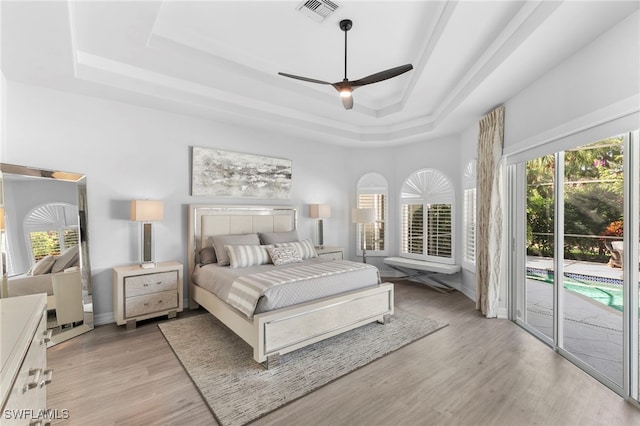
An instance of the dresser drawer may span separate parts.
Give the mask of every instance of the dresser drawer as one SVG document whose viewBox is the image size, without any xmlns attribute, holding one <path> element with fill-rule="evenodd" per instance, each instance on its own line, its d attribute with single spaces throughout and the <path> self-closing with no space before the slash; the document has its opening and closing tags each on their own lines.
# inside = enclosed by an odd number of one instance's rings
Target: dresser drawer
<svg viewBox="0 0 640 426">
<path fill-rule="evenodd" d="M 130 318 L 167 310 L 177 309 L 178 305 L 178 294 L 176 290 L 171 291 L 164 291 L 141 296 L 127 297 L 125 300 L 125 317 Z"/>
<path fill-rule="evenodd" d="M 167 272 L 163 272 L 141 275 L 125 277 L 124 279 L 125 291 L 125 297 L 129 297 L 145 295 L 158 292 L 173 290 L 174 294 L 178 285 L 178 271 L 169 271 Z"/>
<path fill-rule="evenodd" d="M 42 315 L 35 333 L 32 338 L 27 351 L 3 409 L 3 417 L 0 424 L 5 425 L 24 425 L 29 423 L 30 418 L 21 417 L 16 413 L 36 414 L 46 410 L 46 386 L 51 378 L 52 372 L 47 370 L 46 353 L 46 343 L 44 339 L 46 331 L 46 309 Z"/>
</svg>

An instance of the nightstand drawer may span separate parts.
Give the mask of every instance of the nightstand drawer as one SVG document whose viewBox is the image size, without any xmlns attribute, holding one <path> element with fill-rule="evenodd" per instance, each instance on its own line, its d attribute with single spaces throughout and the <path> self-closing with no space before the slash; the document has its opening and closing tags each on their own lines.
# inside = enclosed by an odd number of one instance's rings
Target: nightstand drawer
<svg viewBox="0 0 640 426">
<path fill-rule="evenodd" d="M 177 289 L 178 281 L 178 271 L 167 271 L 169 272 L 155 273 L 135 276 L 125 277 L 124 279 L 125 291 L 125 297 L 130 297 L 171 290 L 175 291 Z"/>
<path fill-rule="evenodd" d="M 178 295 L 176 291 L 165 291 L 142 296 L 128 297 L 125 300 L 125 317 L 128 318 L 139 316 L 155 312 L 177 309 L 178 305 Z"/>
<path fill-rule="evenodd" d="M 338 251 L 334 252 L 322 253 L 318 254 L 319 257 L 332 260 L 343 260 L 343 255 L 342 251 Z"/>
</svg>

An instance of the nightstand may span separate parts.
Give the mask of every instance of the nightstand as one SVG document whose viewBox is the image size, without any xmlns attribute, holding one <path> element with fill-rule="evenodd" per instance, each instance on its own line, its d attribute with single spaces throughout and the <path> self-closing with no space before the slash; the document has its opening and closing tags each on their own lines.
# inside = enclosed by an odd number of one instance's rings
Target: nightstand
<svg viewBox="0 0 640 426">
<path fill-rule="evenodd" d="M 176 317 L 177 312 L 183 311 L 183 282 L 182 275 L 183 267 L 181 263 L 175 262 L 158 262 L 154 268 L 141 268 L 139 264 L 113 267 L 113 290 L 114 318 L 119 326 L 126 324 L 128 329 L 136 327 L 136 321 L 166 315 L 170 318 Z"/>
<path fill-rule="evenodd" d="M 340 247 L 323 246 L 322 248 L 316 247 L 316 251 L 319 257 L 326 258 L 332 260 L 344 260 L 344 248 Z"/>
</svg>

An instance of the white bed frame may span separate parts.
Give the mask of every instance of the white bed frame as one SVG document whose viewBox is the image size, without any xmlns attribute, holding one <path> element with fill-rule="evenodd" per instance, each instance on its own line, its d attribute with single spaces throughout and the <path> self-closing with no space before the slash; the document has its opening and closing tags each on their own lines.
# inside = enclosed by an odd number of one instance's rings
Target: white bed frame
<svg viewBox="0 0 640 426">
<path fill-rule="evenodd" d="M 255 360 L 268 368 L 278 364 L 281 355 L 371 322 L 388 323 L 394 312 L 394 284 L 384 283 L 375 286 L 255 315 L 249 320 L 244 314 L 227 304 L 207 290 L 194 284 L 191 278 L 196 263 L 196 255 L 202 247 L 211 246 L 208 237 L 214 235 L 239 234 L 259 232 L 282 232 L 296 229 L 296 209 L 290 207 L 261 206 L 189 205 L 189 238 L 188 267 L 190 308 L 195 309 L 201 305 L 233 331 L 253 348 Z"/>
</svg>

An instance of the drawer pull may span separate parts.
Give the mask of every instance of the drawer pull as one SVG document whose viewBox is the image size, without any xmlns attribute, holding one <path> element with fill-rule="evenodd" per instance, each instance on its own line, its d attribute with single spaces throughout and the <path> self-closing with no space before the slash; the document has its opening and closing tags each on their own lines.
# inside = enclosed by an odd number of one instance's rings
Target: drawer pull
<svg viewBox="0 0 640 426">
<path fill-rule="evenodd" d="M 39 343 L 42 345 L 50 342 L 52 337 L 53 329 L 49 329 L 43 332 L 43 338 L 41 342 Z"/>
<path fill-rule="evenodd" d="M 25 393 L 32 389 L 37 388 L 38 384 L 42 370 L 41 368 L 33 368 L 28 370 L 28 377 L 35 376 L 33 380 L 25 384 L 22 389 L 23 393 Z"/>
<path fill-rule="evenodd" d="M 43 387 L 51 383 L 53 374 L 53 369 L 47 369 L 43 371 L 45 378 L 44 376 L 44 380 L 41 381 L 39 385 L 41 387 Z"/>
</svg>

